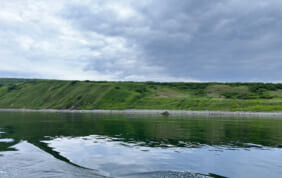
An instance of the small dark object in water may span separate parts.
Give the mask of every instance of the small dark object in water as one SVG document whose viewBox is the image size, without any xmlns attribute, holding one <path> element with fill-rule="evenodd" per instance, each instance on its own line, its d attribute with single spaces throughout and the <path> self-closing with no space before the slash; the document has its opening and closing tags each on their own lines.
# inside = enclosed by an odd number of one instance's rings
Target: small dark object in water
<svg viewBox="0 0 282 178">
<path fill-rule="evenodd" d="M 161 115 L 166 116 L 170 115 L 169 114 L 169 112 L 167 111 L 163 112 L 162 111 Z"/>
</svg>

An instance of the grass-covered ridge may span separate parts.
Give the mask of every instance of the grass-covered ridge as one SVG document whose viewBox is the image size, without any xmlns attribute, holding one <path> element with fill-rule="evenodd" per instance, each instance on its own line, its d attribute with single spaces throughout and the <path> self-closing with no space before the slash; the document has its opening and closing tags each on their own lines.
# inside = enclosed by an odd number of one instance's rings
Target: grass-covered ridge
<svg viewBox="0 0 282 178">
<path fill-rule="evenodd" d="M 166 109 L 189 110 L 209 110 L 232 111 L 282 111 L 282 84 L 246 83 L 167 83 L 145 82 L 103 82 L 81 81 L 36 80 L 14 79 L 0 79 L 0 108 L 17 108 L 40 109 L 134 109 Z"/>
</svg>

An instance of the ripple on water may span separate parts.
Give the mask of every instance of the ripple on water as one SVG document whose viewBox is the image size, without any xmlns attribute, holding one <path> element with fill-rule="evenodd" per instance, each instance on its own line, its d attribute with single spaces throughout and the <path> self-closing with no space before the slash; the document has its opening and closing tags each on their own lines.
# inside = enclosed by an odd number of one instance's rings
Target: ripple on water
<svg viewBox="0 0 282 178">
<path fill-rule="evenodd" d="M 4 143 L 10 143 L 14 142 L 14 139 L 8 138 L 3 138 L 5 139 L 0 139 L 0 144 L 1 142 Z"/>
<path fill-rule="evenodd" d="M 170 171 L 158 171 L 154 172 L 150 172 L 142 173 L 135 174 L 125 175 L 122 177 L 139 178 L 149 178 L 147 177 L 154 178 L 158 178 L 162 177 L 169 178 L 212 178 L 209 176 L 203 175 L 195 173 L 190 172 L 186 172 Z"/>
<path fill-rule="evenodd" d="M 274 167 L 273 165 L 282 165 L 281 160 L 277 155 L 282 155 L 282 150 L 277 148 L 261 149 L 257 147 L 247 149 L 243 148 L 230 149 L 223 146 L 217 147 L 205 145 L 199 148 L 167 147 L 168 148 L 139 146 L 139 144 L 127 143 L 120 141 L 115 141 L 108 137 L 103 137 L 94 135 L 83 137 L 58 137 L 44 142 L 55 151 L 75 164 L 92 169 L 98 170 L 105 175 L 119 177 L 166 177 L 170 178 L 177 177 L 206 177 L 203 175 L 211 175 L 211 173 L 223 176 L 234 177 L 264 177 L 269 174 L 272 177 L 282 174 L 282 170 Z M 203 174 L 194 174 L 190 171 L 201 173 Z M 233 170 L 227 170 L 232 166 Z"/>
<path fill-rule="evenodd" d="M 52 156 L 29 143 L 25 141 L 23 141 L 13 147 L 17 150 L 15 155 L 15 151 L 11 151 L 1 152 L 2 156 L 0 160 L 0 178 L 23 177 L 33 178 L 48 177 L 59 177 L 78 178 L 83 177 L 88 178 L 92 177 L 96 178 L 104 177 L 97 174 L 95 170 L 86 169 L 77 167 L 56 159 Z"/>
</svg>

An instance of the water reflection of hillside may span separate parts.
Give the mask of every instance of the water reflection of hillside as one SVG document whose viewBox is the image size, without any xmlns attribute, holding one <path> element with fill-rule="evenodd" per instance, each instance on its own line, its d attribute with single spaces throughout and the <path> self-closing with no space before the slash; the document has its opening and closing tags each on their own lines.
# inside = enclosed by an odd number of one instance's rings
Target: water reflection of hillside
<svg viewBox="0 0 282 178">
<path fill-rule="evenodd" d="M 210 118 L 204 117 L 196 119 L 192 117 L 182 118 L 165 118 L 157 116 L 153 117 L 126 115 L 104 115 L 82 114 L 39 113 L 1 113 L 0 122 L 0 128 L 4 129 L 7 137 L 17 140 L 27 140 L 31 142 L 37 142 L 41 140 L 47 140 L 46 136 L 53 138 L 60 136 L 78 137 L 92 135 L 100 135 L 115 138 L 124 142 L 137 142 L 149 147 L 166 147 L 166 145 L 173 145 L 179 147 L 198 147 L 202 145 L 210 145 L 244 147 L 249 147 L 253 144 L 265 146 L 278 147 L 282 146 L 282 120 L 277 119 L 231 118 Z"/>
<path fill-rule="evenodd" d="M 263 174 L 272 169 L 274 175 L 280 174 L 279 169 L 274 169 L 270 167 L 269 161 L 272 161 L 274 165 L 280 166 L 280 159 L 276 155 L 281 154 L 279 148 L 282 144 L 282 120 L 278 119 L 264 118 L 248 118 L 184 117 L 167 117 L 148 115 L 126 115 L 122 114 L 118 115 L 103 114 L 37 113 L 14 113 L 2 112 L 0 116 L 0 138 L 13 140 L 10 142 L 0 142 L 0 155 L 5 152 L 14 150 L 19 151 L 12 146 L 21 144 L 23 140 L 33 145 L 56 158 L 74 167 L 95 169 L 97 165 L 102 167 L 98 167 L 97 170 L 112 171 L 113 175 L 120 175 L 124 176 L 128 173 L 136 173 L 126 171 L 135 169 L 139 173 L 143 171 L 146 172 L 164 170 L 176 170 L 180 171 L 192 170 L 206 174 L 213 173 L 221 175 L 231 175 L 236 174 L 242 178 L 241 172 L 246 168 L 253 169 L 252 174 L 258 172 Z M 259 160 L 264 169 L 258 169 L 254 163 Z M 131 165 L 124 164 L 127 160 L 133 161 Z M 239 170 L 233 173 L 231 167 L 235 167 Z M 125 172 L 115 172 L 121 170 L 121 166 Z M 112 160 L 116 156 L 116 161 Z"/>
<path fill-rule="evenodd" d="M 83 137 L 59 137 L 42 142 L 49 144 L 47 145 L 64 157 L 69 159 L 75 164 L 84 167 L 92 169 L 100 170 L 108 175 L 116 177 L 124 177 L 127 175 L 137 175 L 140 173 L 152 173 L 161 171 L 165 171 L 169 175 L 163 174 L 163 177 L 173 177 L 168 171 L 177 171 L 172 174 L 181 177 L 199 177 L 198 174 L 191 175 L 188 171 L 199 172 L 206 175 L 220 175 L 230 177 L 265 177 L 271 173 L 273 178 L 281 174 L 281 170 L 274 167 L 281 167 L 281 158 L 277 155 L 281 155 L 281 149 L 266 147 L 262 149 L 254 148 L 231 148 L 219 146 L 202 146 L 197 148 L 175 147 L 167 147 L 169 148 L 141 146 L 135 142 L 130 143 L 121 141 L 119 139 L 97 135 L 92 135 Z"/>
<path fill-rule="evenodd" d="M 82 177 L 89 178 L 100 178 L 105 176 L 99 175 L 97 171 L 93 170 L 87 169 L 82 168 L 68 164 L 65 162 L 54 158 L 52 154 L 48 154 L 32 144 L 25 141 L 22 141 L 12 146 L 13 151 L 1 151 L 0 164 L 0 178 L 23 177 L 35 178 L 44 177 L 59 177 L 78 178 Z"/>
</svg>

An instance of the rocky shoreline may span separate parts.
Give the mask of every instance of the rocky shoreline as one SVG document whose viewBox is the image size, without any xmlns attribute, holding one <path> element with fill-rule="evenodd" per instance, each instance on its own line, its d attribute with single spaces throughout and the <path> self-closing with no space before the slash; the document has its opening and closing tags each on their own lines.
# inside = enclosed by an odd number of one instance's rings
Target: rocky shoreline
<svg viewBox="0 0 282 178">
<path fill-rule="evenodd" d="M 228 111 L 199 111 L 179 110 L 159 110 L 139 109 L 118 110 L 99 110 L 101 109 L 93 110 L 71 110 L 61 109 L 63 110 L 55 109 L 5 109 L 0 109 L 0 112 L 39 112 L 60 113 L 102 113 L 123 114 L 159 114 L 168 116 L 169 115 L 195 115 L 216 116 L 246 116 L 267 117 L 281 117 L 282 119 L 282 112 L 256 112 Z M 167 114 L 162 114 L 165 113 Z"/>
</svg>

